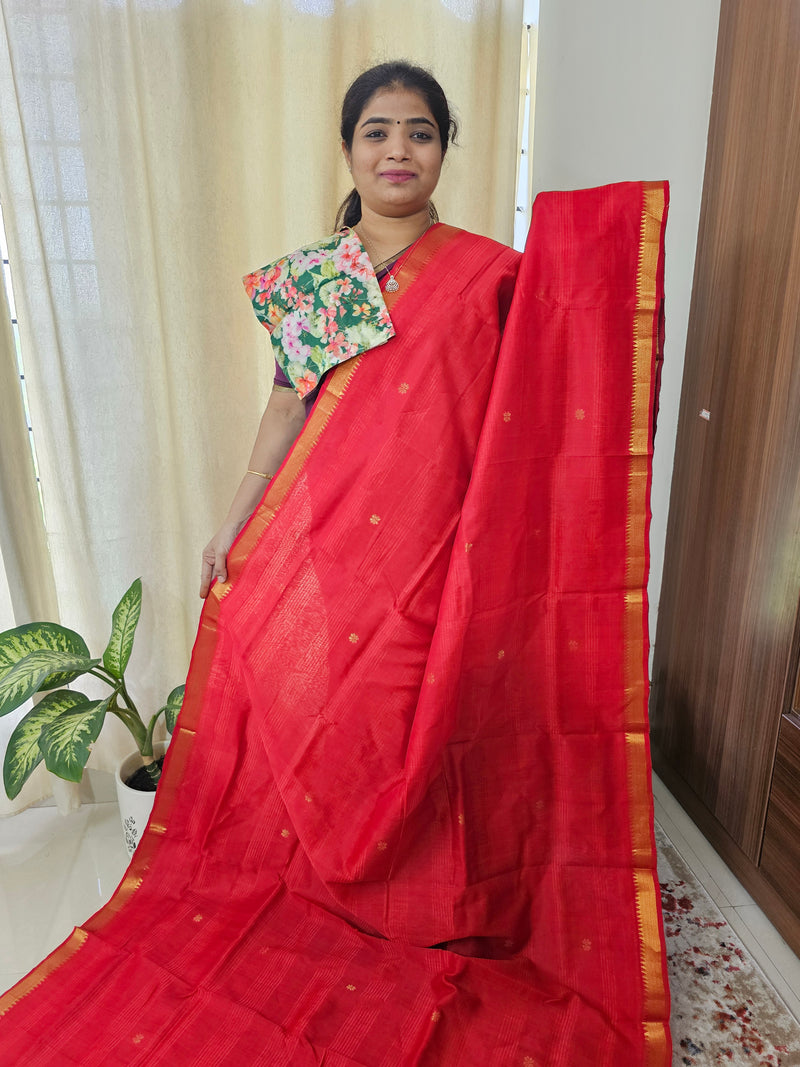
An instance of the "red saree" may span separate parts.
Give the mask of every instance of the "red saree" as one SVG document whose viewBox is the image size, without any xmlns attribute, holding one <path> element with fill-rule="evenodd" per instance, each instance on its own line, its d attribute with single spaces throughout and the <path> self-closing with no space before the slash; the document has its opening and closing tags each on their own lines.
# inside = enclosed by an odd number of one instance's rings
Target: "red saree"
<svg viewBox="0 0 800 1067">
<path fill-rule="evenodd" d="M 629 1067 L 669 1065 L 668 1000 L 653 839 L 646 713 L 646 601 L 648 498 L 667 192 L 664 183 L 633 183 L 538 198 L 526 256 L 444 225 L 429 230 L 403 268 L 392 306 L 396 338 L 333 371 L 301 436 L 230 555 L 228 584 L 215 588 L 204 610 L 182 713 L 150 825 L 114 898 L 0 1002 L 0 1064 L 207 1064 L 315 1067 Z"/>
</svg>

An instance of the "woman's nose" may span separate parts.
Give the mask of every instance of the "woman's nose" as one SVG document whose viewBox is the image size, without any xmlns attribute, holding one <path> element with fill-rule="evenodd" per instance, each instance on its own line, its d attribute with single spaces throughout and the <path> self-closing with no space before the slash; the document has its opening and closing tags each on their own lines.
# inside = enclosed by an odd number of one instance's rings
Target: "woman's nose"
<svg viewBox="0 0 800 1067">
<path fill-rule="evenodd" d="M 408 147 L 405 136 L 398 131 L 391 136 L 388 141 L 386 154 L 390 159 L 398 160 L 408 158 L 409 154 Z"/>
</svg>

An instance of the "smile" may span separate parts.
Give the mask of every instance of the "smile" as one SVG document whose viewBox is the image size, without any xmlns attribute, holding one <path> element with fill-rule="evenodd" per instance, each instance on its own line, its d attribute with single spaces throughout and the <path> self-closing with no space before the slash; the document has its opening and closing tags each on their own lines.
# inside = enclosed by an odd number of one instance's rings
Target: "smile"
<svg viewBox="0 0 800 1067">
<path fill-rule="evenodd" d="M 406 171 L 387 171 L 385 172 L 381 172 L 380 176 L 388 181 L 392 183 L 403 183 L 411 180 L 417 176 L 414 173 Z"/>
</svg>

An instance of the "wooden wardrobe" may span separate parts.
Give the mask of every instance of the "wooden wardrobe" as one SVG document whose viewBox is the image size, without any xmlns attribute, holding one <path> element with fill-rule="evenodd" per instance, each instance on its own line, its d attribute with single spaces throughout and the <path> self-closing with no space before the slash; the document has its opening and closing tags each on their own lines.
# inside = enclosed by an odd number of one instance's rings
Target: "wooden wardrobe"
<svg viewBox="0 0 800 1067">
<path fill-rule="evenodd" d="M 800 537 L 800 0 L 722 0 L 705 178 L 654 662 L 651 708 L 654 767 L 796 952 L 800 953 Z"/>
</svg>

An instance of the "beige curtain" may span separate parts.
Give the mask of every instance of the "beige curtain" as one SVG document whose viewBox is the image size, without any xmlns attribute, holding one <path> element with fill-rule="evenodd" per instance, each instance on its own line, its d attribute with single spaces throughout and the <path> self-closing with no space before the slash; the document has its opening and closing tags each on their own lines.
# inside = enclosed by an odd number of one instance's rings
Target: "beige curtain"
<svg viewBox="0 0 800 1067">
<path fill-rule="evenodd" d="M 292 248 L 331 231 L 336 208 L 348 187 L 339 149 L 338 108 L 343 91 L 359 70 L 384 59 L 404 57 L 432 68 L 453 100 L 462 123 L 461 147 L 449 154 L 436 200 L 442 219 L 510 242 L 512 236 L 522 0 L 0 0 L 0 197 L 5 211 L 46 515 L 46 532 L 60 621 L 82 632 L 95 656 L 105 647 L 113 605 L 136 576 L 144 578 L 145 605 L 129 673 L 133 694 L 149 712 L 185 674 L 200 607 L 197 591 L 200 549 L 221 520 L 247 459 L 273 373 L 267 338 L 251 313 L 240 276 Z M 106 727 L 89 764 L 109 769 L 130 744 L 115 722 Z M 38 550 L 18 566 L 46 580 L 46 554 Z M 7 519 L 20 535 L 33 520 L 13 511 Z M 24 616 L 51 610 L 48 601 L 24 606 Z"/>
<path fill-rule="evenodd" d="M 0 288 L 0 630 L 10 628 L 20 622 L 38 618 L 57 618 L 58 607 L 46 539 L 21 391 L 14 339 L 11 326 L 11 309 L 7 304 L 4 290 Z M 54 785 L 41 765 L 25 786 L 13 805 L 0 788 L 0 817 L 49 795 Z M 8 739 L 27 707 L 0 720 L 0 764 Z M 66 804 L 65 811 L 75 804 L 76 789 L 61 789 L 62 802 Z"/>
</svg>

